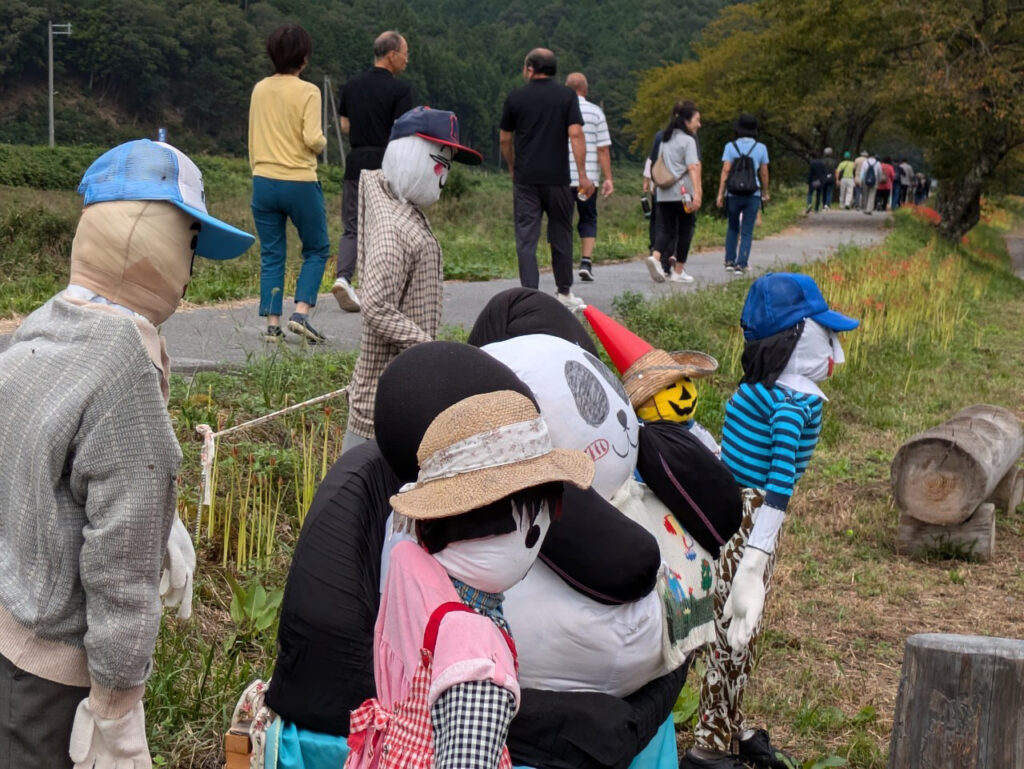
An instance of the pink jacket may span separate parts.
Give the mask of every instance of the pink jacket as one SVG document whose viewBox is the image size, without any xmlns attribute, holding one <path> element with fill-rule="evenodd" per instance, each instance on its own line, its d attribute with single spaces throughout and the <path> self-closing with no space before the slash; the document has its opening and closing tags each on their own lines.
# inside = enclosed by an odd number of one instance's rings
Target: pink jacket
<svg viewBox="0 0 1024 769">
<path fill-rule="evenodd" d="M 401 542 L 393 549 L 375 629 L 374 668 L 378 700 L 388 710 L 409 695 L 413 676 L 419 663 L 425 627 L 434 609 L 444 603 L 461 601 L 443 567 L 420 546 L 412 542 Z M 513 656 L 500 630 L 490 619 L 477 613 L 455 612 L 445 616 L 440 625 L 433 663 L 433 676 L 428 697 L 431 707 L 443 692 L 457 684 L 472 681 L 490 681 L 512 693 L 519 708 L 520 691 Z"/>
</svg>

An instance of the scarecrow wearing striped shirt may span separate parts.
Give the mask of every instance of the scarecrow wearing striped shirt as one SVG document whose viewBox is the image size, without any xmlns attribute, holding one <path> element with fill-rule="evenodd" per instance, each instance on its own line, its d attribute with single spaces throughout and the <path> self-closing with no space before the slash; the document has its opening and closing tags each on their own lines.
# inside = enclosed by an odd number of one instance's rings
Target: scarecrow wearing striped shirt
<svg viewBox="0 0 1024 769">
<path fill-rule="evenodd" d="M 854 329 L 860 322 L 830 309 L 812 277 L 800 274 L 770 273 L 753 282 L 740 317 L 746 343 L 742 358 L 744 377 L 727 405 L 722 438 L 722 458 L 745 493 L 761 501 L 722 550 L 716 587 L 715 639 L 707 655 L 707 672 L 701 686 L 700 717 L 695 732 L 695 745 L 680 762 L 680 769 L 740 769 L 747 766 L 781 769 L 802 764 L 773 746 L 766 731 L 744 728 L 741 699 L 752 667 L 754 642 L 759 635 L 766 594 L 770 586 L 780 529 L 795 485 L 808 465 L 820 434 L 824 394 L 818 384 L 831 376 L 835 364 L 845 361 L 837 333 Z"/>
</svg>

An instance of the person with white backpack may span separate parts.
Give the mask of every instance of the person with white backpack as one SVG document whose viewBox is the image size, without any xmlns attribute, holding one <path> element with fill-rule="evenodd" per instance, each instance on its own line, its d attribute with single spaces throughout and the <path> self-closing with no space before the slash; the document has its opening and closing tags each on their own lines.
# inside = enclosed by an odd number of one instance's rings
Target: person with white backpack
<svg viewBox="0 0 1024 769">
<path fill-rule="evenodd" d="M 861 167 L 859 179 L 862 192 L 861 196 L 862 212 L 871 216 L 875 207 L 877 188 L 885 173 L 881 163 L 873 154 L 869 153 L 867 158 Z"/>
</svg>

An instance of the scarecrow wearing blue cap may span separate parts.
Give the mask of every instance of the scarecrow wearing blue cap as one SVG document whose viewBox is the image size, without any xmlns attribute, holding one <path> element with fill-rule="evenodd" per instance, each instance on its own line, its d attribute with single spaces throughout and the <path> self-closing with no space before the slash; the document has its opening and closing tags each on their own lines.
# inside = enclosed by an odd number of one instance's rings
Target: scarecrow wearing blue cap
<svg viewBox="0 0 1024 769">
<path fill-rule="evenodd" d="M 176 477 L 181 454 L 167 410 L 169 361 L 157 327 L 173 314 L 187 287 L 196 255 L 218 260 L 236 257 L 251 245 L 253 237 L 207 214 L 201 173 L 189 158 L 168 144 L 141 140 L 120 145 L 98 158 L 86 172 L 79 189 L 85 203 L 71 248 L 70 285 L 24 319 L 0 361 L 0 540 L 0 764 L 21 769 L 151 767 L 142 699 L 160 620 L 161 605 L 178 605 L 181 619 L 189 617 L 195 556 L 189 535 L 176 514 Z"/>
<path fill-rule="evenodd" d="M 772 745 L 767 731 L 745 728 L 741 702 L 753 662 L 753 647 L 760 631 L 766 595 L 770 587 L 780 529 L 794 488 L 807 466 L 820 436 L 823 404 L 827 399 L 819 386 L 845 358 L 837 333 L 855 329 L 860 322 L 830 309 L 811 276 L 787 273 L 769 273 L 752 284 L 740 317 L 746 342 L 742 357 L 743 377 L 737 390 L 727 404 L 722 439 L 722 458 L 743 490 L 745 514 L 739 531 L 727 542 L 717 563 L 715 639 L 707 653 L 707 671 L 701 686 L 699 721 L 695 729 L 695 746 L 682 759 L 679 769 L 740 769 L 748 766 L 781 769 L 801 764 Z"/>
</svg>

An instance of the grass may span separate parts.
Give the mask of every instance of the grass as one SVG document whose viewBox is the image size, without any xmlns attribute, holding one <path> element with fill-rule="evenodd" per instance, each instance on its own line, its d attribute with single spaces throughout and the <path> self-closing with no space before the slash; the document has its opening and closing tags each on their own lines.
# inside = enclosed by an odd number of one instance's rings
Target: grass
<svg viewBox="0 0 1024 769">
<path fill-rule="evenodd" d="M 29 313 L 66 284 L 70 251 L 81 200 L 72 190 L 38 190 L 0 185 L 0 320 Z M 441 201 L 427 211 L 443 250 L 447 280 L 485 280 L 518 275 L 514 244 L 511 187 L 506 173 L 455 167 Z M 642 178 L 638 167 L 615 168 L 617 192 L 599 203 L 599 232 L 594 256 L 597 263 L 634 258 L 648 251 L 647 221 L 642 217 L 639 199 Z M 257 245 L 239 258 L 225 262 L 198 260 L 185 300 L 194 304 L 209 304 L 259 296 L 259 251 Z M 208 206 L 213 214 L 246 231 L 256 233 L 250 207 L 251 179 L 245 160 L 201 156 L 197 160 L 206 178 Z M 773 234 L 792 224 L 803 213 L 799 196 L 782 192 L 767 210 L 756 237 Z M 337 166 L 320 167 L 331 243 L 337 245 L 341 236 L 340 207 L 341 174 Z M 693 246 L 694 250 L 724 244 L 725 220 L 713 214 L 700 217 Z M 298 235 L 289 223 L 285 294 L 293 293 L 301 259 Z M 331 254 L 320 289 L 326 292 L 333 281 L 335 253 Z"/>
<path fill-rule="evenodd" d="M 865 318 L 861 328 L 845 336 L 850 360 L 829 383 L 822 440 L 794 497 L 785 528 L 767 622 L 746 701 L 749 723 L 770 728 L 775 741 L 816 766 L 886 767 L 904 638 L 918 632 L 946 632 L 1021 637 L 1020 606 L 1024 599 L 1024 509 L 998 516 L 996 557 L 986 565 L 934 557 L 920 562 L 894 554 L 897 517 L 889 492 L 888 465 L 897 448 L 908 437 L 973 402 L 1001 403 L 1024 416 L 1024 285 L 1009 274 L 1000 236 L 1024 213 L 1024 201 L 1012 199 L 1001 209 L 986 207 L 985 219 L 964 245 L 952 249 L 937 245 L 929 225 L 910 212 L 899 213 L 887 243 L 876 249 L 845 249 L 830 262 L 810 265 L 828 297 Z M 283 585 L 299 528 L 302 486 L 318 476 L 338 452 L 345 416 L 342 398 L 331 412 L 319 407 L 225 440 L 220 448 L 216 499 L 234 528 L 225 536 L 220 525 L 201 540 L 194 618 L 189 625 L 165 616 L 146 697 L 151 748 L 167 766 L 210 769 L 220 765 L 220 741 L 236 698 L 250 678 L 272 673 L 276 629 L 272 610 Z M 171 411 L 184 452 L 179 507 L 187 522 L 194 522 L 199 462 L 195 424 L 232 425 L 341 386 L 352 372 L 353 354 L 328 352 L 312 357 L 285 352 L 228 374 L 200 373 L 190 380 L 173 377 Z M 713 378 L 701 381 L 700 421 L 719 434 L 726 401 L 739 377 L 737 320 L 749 281 L 737 280 L 720 287 L 648 303 L 631 294 L 619 297 L 616 310 L 628 327 L 665 349 L 695 348 L 714 352 L 723 365 Z M 271 526 L 275 547 L 257 557 L 239 556 L 237 532 L 242 509 L 226 506 L 229 489 L 257 475 L 275 490 L 278 519 Z M 678 712 L 680 749 L 690 745 L 694 680 Z M 263 596 L 249 614 L 241 611 L 236 593 Z M 933 304 L 957 308 L 955 315 L 928 319 Z M 446 328 L 446 338 L 463 338 L 462 329 Z M 932 322 L 951 323 L 950 328 L 930 329 Z"/>
</svg>

